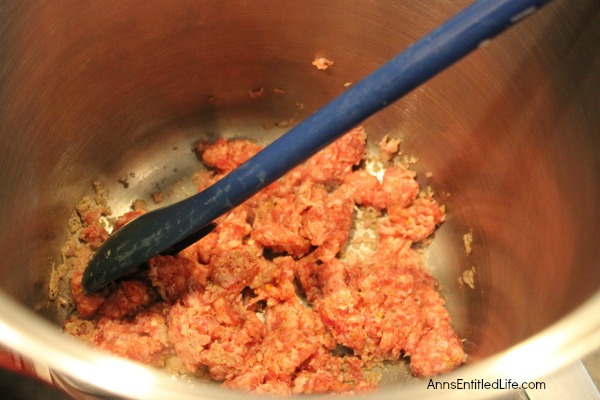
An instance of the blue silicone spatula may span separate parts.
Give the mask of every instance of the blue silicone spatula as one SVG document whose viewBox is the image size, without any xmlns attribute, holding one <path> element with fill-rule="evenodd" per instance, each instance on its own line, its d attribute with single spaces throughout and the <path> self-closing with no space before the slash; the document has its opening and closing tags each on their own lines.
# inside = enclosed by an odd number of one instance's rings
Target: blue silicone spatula
<svg viewBox="0 0 600 400">
<path fill-rule="evenodd" d="M 202 192 L 172 205 L 144 214 L 123 227 L 108 238 L 93 257 L 83 274 L 83 288 L 89 295 L 156 255 L 184 248 L 210 231 L 214 220 L 240 204 L 364 120 L 392 103 L 474 50 L 480 45 L 531 14 L 550 0 L 478 0 L 442 25 L 409 47 L 360 81 L 355 83 L 342 94 L 258 153 L 248 161 Z"/>
</svg>

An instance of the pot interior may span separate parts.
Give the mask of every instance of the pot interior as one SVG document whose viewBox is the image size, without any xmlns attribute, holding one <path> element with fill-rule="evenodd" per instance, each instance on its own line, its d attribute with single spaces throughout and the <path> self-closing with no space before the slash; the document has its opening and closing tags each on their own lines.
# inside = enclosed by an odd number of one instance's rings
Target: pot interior
<svg viewBox="0 0 600 400">
<path fill-rule="evenodd" d="M 44 318 L 61 325 L 65 309 L 47 299 L 51 266 L 60 263 L 60 248 L 66 237 L 68 217 L 81 198 L 90 192 L 93 179 L 105 182 L 114 214 L 124 212 L 135 198 L 146 198 L 158 189 L 172 192 L 172 200 L 191 194 L 186 178 L 200 166 L 190 148 L 199 138 L 244 137 L 267 143 L 466 5 L 466 1 L 417 2 L 303 1 L 206 1 L 198 2 L 63 2 L 11 3 L 0 10 L 0 52 L 5 67 L 0 72 L 0 122 L 2 141 L 0 213 L 3 225 L 0 235 L 2 290 Z M 463 337 L 472 362 L 494 355 L 547 328 L 591 297 L 600 287 L 598 238 L 600 214 L 600 130 L 598 85 L 600 62 L 596 46 L 600 37 L 599 4 L 593 0 L 557 1 L 364 123 L 372 147 L 385 135 L 402 139 L 402 153 L 419 159 L 413 165 L 421 183 L 432 186 L 438 200 L 447 206 L 448 216 L 426 253 L 428 266 L 440 283 L 456 330 Z M 458 282 L 464 271 L 476 268 L 474 289 Z M 323 55 L 335 64 L 323 72 L 310 63 Z M 464 234 L 472 235 L 472 253 L 465 252 Z M 260 98 L 248 95 L 259 88 L 264 90 Z"/>
</svg>

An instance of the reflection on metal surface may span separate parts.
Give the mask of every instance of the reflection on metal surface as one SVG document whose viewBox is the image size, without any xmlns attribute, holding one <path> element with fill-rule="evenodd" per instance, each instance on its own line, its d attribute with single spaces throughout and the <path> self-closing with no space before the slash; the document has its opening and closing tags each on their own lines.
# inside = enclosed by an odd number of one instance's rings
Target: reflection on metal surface
<svg viewBox="0 0 600 400">
<path fill-rule="evenodd" d="M 545 400 L 564 399 L 576 397 L 579 400 L 596 400 L 600 399 L 600 393 L 591 378 L 588 372 L 580 360 L 577 362 L 558 371 L 542 379 L 546 386 L 545 388 L 527 389 L 526 392 L 530 400 Z"/>
</svg>

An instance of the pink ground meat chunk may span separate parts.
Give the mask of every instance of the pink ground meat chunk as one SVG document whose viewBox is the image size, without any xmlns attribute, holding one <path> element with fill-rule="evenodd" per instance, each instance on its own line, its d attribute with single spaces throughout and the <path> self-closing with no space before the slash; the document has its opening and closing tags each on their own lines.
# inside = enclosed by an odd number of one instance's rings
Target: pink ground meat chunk
<svg viewBox="0 0 600 400">
<path fill-rule="evenodd" d="M 371 391 L 377 388 L 379 376 L 368 369 L 380 362 L 408 358 L 414 375 L 422 378 L 448 372 L 466 361 L 466 354 L 454 329 L 434 278 L 428 273 L 422 256 L 412 247 L 432 235 L 446 217 L 444 208 L 432 198 L 420 196 L 415 173 L 400 165 L 389 165 L 381 180 L 360 167 L 367 149 L 364 129 L 357 127 L 220 219 L 214 231 L 178 254 L 155 256 L 141 269 L 90 296 L 85 295 L 81 286 L 82 272 L 91 255 L 109 236 L 101 220 L 109 213 L 105 205 L 79 207 L 81 226 L 76 243 L 63 252 L 76 266 L 70 277 L 71 296 L 77 311 L 64 326 L 68 333 L 112 353 L 156 367 L 164 366 L 174 356 L 191 375 L 206 369 L 211 377 L 229 388 L 280 395 Z M 201 191 L 259 152 L 262 147 L 246 140 L 219 139 L 212 143 L 202 142 L 194 147 L 199 157 L 210 170 L 196 173 L 193 180 Z M 371 223 L 379 238 L 374 253 L 364 259 L 345 256 L 358 208 L 378 211 Z M 113 220 L 115 231 L 145 211 L 133 210 Z M 342 357 L 332 353 L 335 346 L 344 346 L 353 353 Z M 386 149 L 398 151 L 394 141 Z"/>
<path fill-rule="evenodd" d="M 342 187 L 330 193 L 321 185 L 302 185 L 296 193 L 290 193 L 280 197 L 272 197 L 258 204 L 255 215 L 253 225 L 252 238 L 265 247 L 277 252 L 285 252 L 297 257 L 304 256 L 314 246 L 321 246 L 330 250 L 331 256 L 335 256 L 341 247 L 347 240 L 352 221 L 354 204 L 348 190 Z"/>
<path fill-rule="evenodd" d="M 292 386 L 292 393 L 297 394 L 307 394 L 357 392 L 373 391 L 377 388 L 378 382 L 377 378 L 366 376 L 363 371 L 364 363 L 359 357 L 350 356 L 340 357 L 332 356 L 330 352 L 320 351 L 308 359 L 303 365 L 293 381 Z"/>
<path fill-rule="evenodd" d="M 83 229 L 80 236 L 81 240 L 87 243 L 94 249 L 98 249 L 105 240 L 109 237 L 109 233 L 107 231 L 103 226 L 97 225 L 92 225 L 84 228 Z"/>
<path fill-rule="evenodd" d="M 249 304 L 254 304 L 260 301 L 266 301 L 268 307 L 296 297 L 296 287 L 294 283 L 294 279 L 296 267 L 296 263 L 292 257 L 288 256 L 274 258 L 272 262 L 265 261 L 261 269 L 249 286 L 257 296 Z"/>
<path fill-rule="evenodd" d="M 266 333 L 262 341 L 256 347 L 251 357 L 246 359 L 246 374 L 241 374 L 227 382 L 228 387 L 236 387 L 248 390 L 273 392 L 270 390 L 265 390 L 265 386 L 276 387 L 279 394 L 288 394 L 296 371 L 307 359 L 321 350 L 330 350 L 335 346 L 335 342 L 314 311 L 300 303 L 297 298 L 293 297 L 287 301 L 281 302 L 267 309 L 265 313 L 265 321 Z"/>
<path fill-rule="evenodd" d="M 319 183 L 335 182 L 339 183 L 343 181 L 344 177 L 351 172 L 353 167 L 359 164 L 365 156 L 366 142 L 366 135 L 363 129 L 359 127 L 352 130 L 309 159 L 306 163 L 304 173 L 306 178 L 314 182 Z"/>
<path fill-rule="evenodd" d="M 254 313 L 248 310 L 242 305 L 242 295 L 230 294 L 215 286 L 209 286 L 208 290 L 191 292 L 186 295 L 170 309 L 168 320 L 168 336 L 177 354 L 187 369 L 192 372 L 196 371 L 201 365 L 207 366 L 210 374 L 215 380 L 223 380 L 230 379 L 242 373 L 245 360 L 253 354 L 253 346 L 260 342 L 265 333 L 265 326 Z"/>
<path fill-rule="evenodd" d="M 257 207 L 253 224 L 252 239 L 275 252 L 284 252 L 299 257 L 307 253 L 310 248 L 310 241 L 306 236 L 302 234 L 302 213 L 306 210 L 307 206 L 299 196 L 290 193 L 284 196 L 265 200 Z"/>
<path fill-rule="evenodd" d="M 126 224 L 141 215 L 145 212 L 141 210 L 137 210 L 135 211 L 131 211 L 119 216 L 113 225 L 113 231 L 117 231 L 118 230 Z"/>
<path fill-rule="evenodd" d="M 410 242 L 386 241 L 373 259 L 362 267 L 362 276 L 347 277 L 348 273 L 339 261 L 320 270 L 333 268 L 338 279 L 328 279 L 323 287 L 323 295 L 315 301 L 315 306 L 325 324 L 330 328 L 337 342 L 352 349 L 364 359 L 385 360 L 395 360 L 402 356 L 410 356 L 417 351 L 419 355 L 414 359 L 410 357 L 414 375 L 423 376 L 428 372 L 442 373 L 447 372 L 464 362 L 466 357 L 459 339 L 450 327 L 448 313 L 443 306 L 444 302 L 435 289 L 435 280 L 425 271 L 422 259 L 409 246 Z M 426 355 L 426 361 L 419 356 Z"/>
<path fill-rule="evenodd" d="M 157 308 L 143 311 L 139 313 L 131 320 L 125 320 L 109 318 L 101 318 L 98 323 L 94 343 L 98 347 L 129 359 L 157 367 L 163 366 L 171 351 L 171 346 L 167 337 L 167 327 L 162 310 Z"/>
<path fill-rule="evenodd" d="M 196 152 L 207 166 L 214 167 L 221 172 L 227 172 L 232 170 L 246 161 L 262 149 L 262 147 L 246 140 L 229 140 L 220 138 L 214 144 L 208 144 L 203 142 L 196 145 Z"/>
<path fill-rule="evenodd" d="M 154 293 L 150 289 L 149 285 L 145 282 L 134 280 L 122 281 L 115 290 L 108 294 L 104 302 L 98 308 L 97 313 L 100 315 L 118 319 L 128 316 L 134 315 L 155 301 Z"/>
<path fill-rule="evenodd" d="M 428 198 L 420 198 L 415 200 L 411 205 L 405 208 L 393 210 L 394 212 L 389 211 L 389 219 L 382 221 L 379 228 L 379 233 L 382 238 L 389 237 L 401 237 L 416 242 L 421 241 L 433 234 L 437 226 L 445 220 L 445 214 L 436 201 Z"/>
<path fill-rule="evenodd" d="M 155 257 L 148 261 L 149 266 L 148 275 L 152 284 L 165 302 L 172 304 L 190 290 L 203 289 L 206 285 L 209 271 L 209 267 L 200 263 L 194 259 L 186 257 L 182 254 L 175 256 L 168 255 Z"/>
<path fill-rule="evenodd" d="M 384 190 L 383 186 L 376 177 L 365 170 L 357 170 L 347 175 L 344 181 L 350 188 L 353 195 L 354 202 L 359 205 L 368 206 L 381 210 L 387 207 L 390 194 Z"/>
<path fill-rule="evenodd" d="M 212 256 L 238 248 L 244 245 L 243 240 L 252 232 L 252 227 L 248 221 L 248 211 L 246 206 L 242 205 L 220 219 L 218 225 L 213 231 L 186 250 L 189 256 L 194 257 L 191 255 L 195 250 L 198 262 L 205 264 L 209 264 Z"/>
<path fill-rule="evenodd" d="M 402 209 L 408 206 L 417 196 L 419 192 L 419 185 L 415 178 L 415 173 L 401 166 L 391 166 L 386 169 L 383 177 L 382 184 L 383 190 L 389 194 L 389 200 L 387 205 L 388 211 L 395 208 L 399 208 Z"/>
<path fill-rule="evenodd" d="M 212 257 L 210 263 L 210 278 L 211 282 L 230 292 L 239 293 L 252 282 L 254 278 L 263 267 L 263 264 L 268 262 L 262 256 L 262 249 L 251 246 L 247 246 L 225 252 L 222 252 Z"/>
<path fill-rule="evenodd" d="M 100 292 L 89 296 L 84 293 L 82 283 L 83 271 L 74 271 L 71 277 L 70 286 L 72 299 L 75 304 L 77 312 L 84 317 L 90 317 L 94 315 L 99 307 L 105 300 L 106 289 Z"/>
</svg>

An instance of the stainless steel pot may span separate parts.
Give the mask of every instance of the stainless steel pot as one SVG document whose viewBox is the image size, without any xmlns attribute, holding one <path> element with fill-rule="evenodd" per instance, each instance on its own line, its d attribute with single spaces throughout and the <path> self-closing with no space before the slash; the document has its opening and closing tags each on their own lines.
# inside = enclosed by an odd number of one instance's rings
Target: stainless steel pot
<svg viewBox="0 0 600 400">
<path fill-rule="evenodd" d="M 250 136 L 267 142 L 338 93 L 465 6 L 469 1 L 242 1 L 44 1 L 0 2 L 0 202 L 1 293 L 0 342 L 51 370 L 48 378 L 83 398 L 102 389 L 118 396 L 143 398 L 233 398 L 242 396 L 200 383 L 189 386 L 133 364 L 93 351 L 59 333 L 64 312 L 48 298 L 48 281 L 66 234 L 66 222 L 74 206 L 89 191 L 92 179 L 107 181 L 116 213 L 123 210 L 139 193 L 170 184 L 196 168 L 189 147 L 201 135 Z M 364 124 L 373 142 L 388 134 L 402 138 L 403 153 L 419 157 L 415 167 L 421 177 L 432 171 L 431 184 L 448 208 L 449 217 L 426 256 L 433 273 L 443 283 L 453 321 L 471 356 L 470 364 L 443 379 L 530 380 L 555 370 L 600 347 L 600 226 L 600 51 L 600 4 L 595 0 L 558 0 Z M 398 376 L 388 376 L 377 398 L 448 397 L 490 397 L 499 393 L 487 390 L 441 392 L 427 389 L 423 382 L 403 383 Z M 457 283 L 462 273 L 475 265 L 475 289 Z M 310 62 L 320 55 L 335 61 L 330 70 L 318 71 Z M 473 253 L 466 256 L 462 236 L 473 232 Z M 247 92 L 263 87 L 263 95 L 254 99 Z"/>
</svg>

